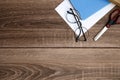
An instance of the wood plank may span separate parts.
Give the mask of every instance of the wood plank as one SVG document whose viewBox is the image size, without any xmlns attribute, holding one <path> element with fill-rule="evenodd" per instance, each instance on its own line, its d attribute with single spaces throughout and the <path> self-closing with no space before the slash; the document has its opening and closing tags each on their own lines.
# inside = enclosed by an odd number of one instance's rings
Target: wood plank
<svg viewBox="0 0 120 80">
<path fill-rule="evenodd" d="M 60 27 L 59 25 L 64 22 L 63 21 L 58 19 L 60 19 L 60 18 L 56 12 L 55 13 L 54 9 L 58 4 L 59 2 L 60 4 L 60 1 L 52 0 L 47 0 L 47 3 L 46 0 L 29 0 L 31 1 L 26 0 L 22 0 L 18 1 L 14 0 L 10 1 L 6 0 L 8 1 L 1 1 L 0 6 L 0 27 L 1 25 L 0 29 L 5 29 L 9 30 L 9 29 L 13 30 L 18 29 L 34 29 L 45 28 L 47 26 L 51 28 L 56 26 L 55 25 L 61 28 L 62 26 Z"/>
<path fill-rule="evenodd" d="M 80 42 L 76 43 L 74 39 L 74 33 L 60 17 L 55 11 L 54 8 L 62 1 L 50 0 L 19 0 L 21 1 L 11 0 L 12 1 L 6 0 L 4 1 L 2 0 L 0 4 L 0 47 L 115 47 L 120 47 L 120 43 L 119 42 L 120 38 L 119 33 L 119 25 L 117 25 L 112 28 L 104 34 L 100 40 L 96 42 L 93 41 L 94 36 L 98 33 L 107 20 L 108 16 L 108 15 L 99 21 L 89 32 L 90 35 L 87 42 Z"/>
<path fill-rule="evenodd" d="M 70 62 L 72 64 L 77 63 L 78 65 L 79 61 L 81 64 L 82 62 L 85 63 L 89 63 L 93 62 L 98 63 L 117 63 L 115 62 L 119 63 L 120 61 L 120 53 L 119 55 L 120 49 L 118 48 L 119 49 L 115 48 L 116 49 L 108 48 L 0 48 L 0 60 L 2 60 L 2 62 L 8 62 L 12 60 L 13 61 L 17 62 L 21 60 L 24 61 L 39 60 L 52 61 L 50 60 L 55 61 L 56 61 L 60 63 L 65 63 L 66 61 L 66 63 Z"/>
<path fill-rule="evenodd" d="M 0 80 L 14 80 L 12 79 L 19 80 L 99 80 L 119 80 L 120 78 L 120 53 L 120 49 L 97 49 L 84 49 L 74 48 L 76 49 L 71 48 L 67 49 L 69 48 L 64 49 L 62 48 L 30 48 L 10 48 L 2 49 L 1 47 L 0 52 Z"/>
<path fill-rule="evenodd" d="M 110 28 L 96 43 L 93 39 L 96 34 L 94 33 L 98 33 L 101 28 L 100 27 L 102 26 L 96 26 L 96 27 L 91 29 L 89 32 L 90 36 L 89 34 L 88 41 L 86 42 L 81 41 L 77 43 L 76 44 L 74 37 L 74 33 L 69 29 L 47 29 L 31 30 L 0 30 L 0 47 L 112 47 L 116 48 L 115 47 L 119 48 L 120 47 L 120 43 L 119 42 L 120 38 L 118 26 L 115 26 L 111 28 Z"/>
</svg>

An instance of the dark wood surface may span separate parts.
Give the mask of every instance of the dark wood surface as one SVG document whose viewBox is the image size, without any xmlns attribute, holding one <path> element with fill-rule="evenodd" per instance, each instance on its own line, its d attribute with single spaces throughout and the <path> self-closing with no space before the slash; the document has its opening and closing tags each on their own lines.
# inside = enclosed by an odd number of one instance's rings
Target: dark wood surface
<svg viewBox="0 0 120 80">
<path fill-rule="evenodd" d="M 96 43 L 93 39 L 95 36 L 102 28 L 105 24 L 107 22 L 109 13 L 104 17 L 96 24 L 89 30 L 89 34 L 88 41 L 86 42 L 78 42 L 76 43 L 74 38 L 74 34 L 73 32 L 69 27 L 55 11 L 55 7 L 63 1 L 61 0 L 8 0 L 0 0 L 0 80 L 120 80 L 120 42 L 119 44 L 120 38 L 120 26 L 118 25 L 113 25 Z"/>
</svg>

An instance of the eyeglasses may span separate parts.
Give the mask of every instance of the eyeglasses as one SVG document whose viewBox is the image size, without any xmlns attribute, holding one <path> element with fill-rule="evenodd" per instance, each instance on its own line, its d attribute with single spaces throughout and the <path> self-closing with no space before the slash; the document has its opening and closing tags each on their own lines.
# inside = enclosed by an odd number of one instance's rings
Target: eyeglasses
<svg viewBox="0 0 120 80">
<path fill-rule="evenodd" d="M 81 41 L 87 41 L 86 35 L 85 34 L 85 30 L 88 30 L 86 28 L 82 27 L 82 24 L 80 20 L 81 20 L 80 16 L 78 15 L 80 15 L 78 11 L 71 8 L 69 9 L 71 10 L 67 11 L 67 13 L 66 18 L 68 22 L 73 23 L 71 24 L 76 24 L 78 26 L 75 30 L 75 38 L 76 42 L 83 40 Z M 77 33 L 79 34 L 76 34 Z"/>
</svg>

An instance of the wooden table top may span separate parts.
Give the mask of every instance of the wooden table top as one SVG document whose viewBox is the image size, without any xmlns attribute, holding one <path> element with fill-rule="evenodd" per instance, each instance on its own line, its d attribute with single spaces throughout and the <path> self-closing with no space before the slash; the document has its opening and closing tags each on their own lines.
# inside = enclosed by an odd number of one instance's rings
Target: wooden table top
<svg viewBox="0 0 120 80">
<path fill-rule="evenodd" d="M 88 41 L 86 42 L 80 41 L 76 43 L 74 38 L 74 34 L 72 30 L 69 27 L 57 13 L 54 9 L 63 1 L 61 0 L 0 0 L 0 80 L 119 80 L 120 78 L 120 41 L 120 25 L 115 25 L 110 28 L 99 40 L 95 42 L 93 39 L 98 32 L 102 29 L 106 22 L 107 22 L 109 13 L 105 16 L 98 22 L 89 30 L 89 34 Z"/>
</svg>

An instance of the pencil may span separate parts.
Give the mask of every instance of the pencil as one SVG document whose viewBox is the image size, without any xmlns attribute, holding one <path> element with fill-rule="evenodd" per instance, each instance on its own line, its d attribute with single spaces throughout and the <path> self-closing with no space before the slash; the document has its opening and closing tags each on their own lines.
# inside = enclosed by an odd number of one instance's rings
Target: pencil
<svg viewBox="0 0 120 80">
<path fill-rule="evenodd" d="M 120 0 L 108 0 L 111 2 L 119 6 L 120 8 Z"/>
</svg>

